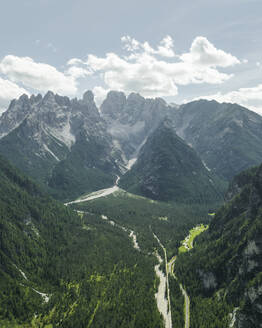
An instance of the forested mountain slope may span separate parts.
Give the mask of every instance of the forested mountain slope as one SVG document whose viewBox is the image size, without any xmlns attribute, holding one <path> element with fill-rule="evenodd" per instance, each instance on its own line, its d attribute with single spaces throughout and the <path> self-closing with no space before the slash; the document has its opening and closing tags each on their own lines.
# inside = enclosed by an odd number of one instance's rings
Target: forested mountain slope
<svg viewBox="0 0 262 328">
<path fill-rule="evenodd" d="M 208 230 L 199 237 L 193 250 L 188 253 L 179 256 L 176 265 L 177 274 L 187 288 L 192 300 L 192 327 L 227 327 L 231 321 L 231 327 L 240 328 L 254 328 L 262 327 L 262 209 L 262 166 L 240 174 L 231 185 L 229 195 L 233 198 L 220 209 L 212 221 Z M 241 188 L 240 193 L 231 192 Z"/>
<path fill-rule="evenodd" d="M 184 203 L 199 203 L 203 204 L 222 201 L 220 190 L 219 180 L 206 169 L 196 152 L 177 136 L 168 120 L 164 120 L 150 136 L 140 151 L 137 161 L 131 169 L 120 180 L 120 186 L 129 191 L 135 193 L 154 199 L 165 201 L 174 201 Z"/>
<path fill-rule="evenodd" d="M 158 312 L 154 296 L 156 279 L 153 268 L 153 258 L 134 249 L 132 242 L 127 234 L 121 230 L 104 223 L 100 216 L 92 214 L 80 215 L 45 195 L 27 178 L 21 175 L 4 160 L 0 157 L 0 181 L 1 185 L 0 200 L 0 327 L 32 327 L 96 327 L 162 327 L 162 321 Z"/>
</svg>

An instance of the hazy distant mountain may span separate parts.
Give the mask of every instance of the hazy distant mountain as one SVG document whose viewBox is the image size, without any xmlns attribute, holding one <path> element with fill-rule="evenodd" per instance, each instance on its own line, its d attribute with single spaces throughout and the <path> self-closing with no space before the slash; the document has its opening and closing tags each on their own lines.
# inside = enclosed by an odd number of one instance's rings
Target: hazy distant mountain
<svg viewBox="0 0 262 328">
<path fill-rule="evenodd" d="M 53 189 L 58 197 L 64 198 L 77 196 L 81 193 L 109 186 L 113 184 L 123 165 L 120 153 L 113 145 L 111 137 L 106 131 L 105 123 L 101 118 L 94 101 L 92 92 L 88 91 L 84 95 L 82 100 L 70 100 L 66 97 L 62 97 L 49 92 L 44 97 L 38 96 L 29 98 L 25 95 L 16 100 L 12 101 L 8 109 L 0 119 L 0 131 L 2 135 L 0 142 L 0 152 L 14 164 L 35 179 Z"/>
<path fill-rule="evenodd" d="M 173 125 L 178 135 L 182 138 L 196 150 L 209 169 L 229 181 L 235 175 L 251 166 L 260 164 L 262 161 L 262 117 L 255 113 L 247 109 L 236 104 L 230 104 L 226 103 L 220 104 L 214 101 L 199 100 L 180 106 L 178 110 L 171 112 L 172 116 Z"/>
<path fill-rule="evenodd" d="M 170 123 L 165 119 L 159 126 L 148 138 L 145 144 L 140 151 L 137 161 L 131 169 L 120 179 L 120 186 L 131 192 L 143 195 L 154 199 L 166 201 L 173 200 L 183 202 L 194 202 L 205 203 L 221 199 L 218 186 L 216 186 L 217 180 L 209 172 L 205 167 L 195 151 L 176 135 Z"/>
</svg>

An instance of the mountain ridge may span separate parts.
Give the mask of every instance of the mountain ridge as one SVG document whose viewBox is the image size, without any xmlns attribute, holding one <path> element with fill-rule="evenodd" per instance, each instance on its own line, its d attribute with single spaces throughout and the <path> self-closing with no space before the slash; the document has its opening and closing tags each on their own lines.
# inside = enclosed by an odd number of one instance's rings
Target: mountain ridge
<svg viewBox="0 0 262 328">
<path fill-rule="evenodd" d="M 262 141 L 262 118 L 242 107 L 232 104 L 220 104 L 214 101 L 202 100 L 179 106 L 168 105 L 162 98 L 147 99 L 136 93 L 131 93 L 128 97 L 122 92 L 110 91 L 101 106 L 100 111 L 96 106 L 93 93 L 89 91 L 85 92 L 82 99 L 71 99 L 57 95 L 50 91 L 43 97 L 39 95 L 30 97 L 23 95 L 17 100 L 13 100 L 7 110 L 0 119 L 0 152 L 14 164 L 39 182 L 55 197 L 65 201 L 71 200 L 84 193 L 108 187 L 114 184 L 117 176 L 122 176 L 129 168 L 128 163 L 136 158 L 140 150 L 150 136 L 164 119 L 170 121 L 172 128 L 187 144 L 195 149 L 207 170 L 226 184 L 235 174 L 254 165 L 258 165 L 262 159 L 262 151 L 260 145 Z"/>
<path fill-rule="evenodd" d="M 110 186 L 124 167 L 121 154 L 112 144 L 111 136 L 106 133 L 105 123 L 101 118 L 95 104 L 93 94 L 89 91 L 84 94 L 82 100 L 71 99 L 55 95 L 50 91 L 42 98 L 41 96 L 33 97 L 21 96 L 18 101 L 13 101 L 0 120 L 0 131 L 2 131 L 2 138 L 0 142 L 0 152 L 25 172 L 44 185 L 50 186 L 59 197 L 74 197 L 84 192 L 98 188 Z M 85 181 L 79 189 L 73 182 L 74 178 L 71 174 L 73 157 L 72 151 L 75 155 L 75 149 L 79 150 L 74 164 Z M 71 195 L 66 195 L 59 179 L 70 180 Z M 97 182 L 91 179 L 94 169 L 96 170 L 96 178 Z M 17 114 L 22 107 L 22 115 Z M 99 149 L 103 149 L 102 153 Z"/>
<path fill-rule="evenodd" d="M 199 155 L 209 168 L 216 174 L 227 181 L 229 181 L 238 173 L 252 166 L 259 165 L 262 161 L 262 150 L 260 146 L 262 138 L 262 117 L 259 115 L 237 104 L 223 103 L 221 104 L 215 101 L 200 100 L 185 104 L 180 106 L 178 110 L 172 112 L 172 118 L 173 126 L 179 136 L 181 137 L 197 151 Z"/>
<path fill-rule="evenodd" d="M 136 162 L 132 168 L 121 179 L 119 185 L 125 189 L 134 193 L 138 193 L 149 198 L 165 201 L 170 200 L 184 202 L 192 202 L 197 201 L 204 203 L 210 201 L 221 200 L 221 196 L 216 190 L 215 186 L 217 182 L 216 178 L 212 176 L 206 168 L 194 150 L 190 147 L 179 137 L 175 133 L 170 122 L 166 119 L 160 123 L 154 132 L 150 135 L 140 151 Z M 216 188 L 220 189 L 218 183 Z"/>
</svg>

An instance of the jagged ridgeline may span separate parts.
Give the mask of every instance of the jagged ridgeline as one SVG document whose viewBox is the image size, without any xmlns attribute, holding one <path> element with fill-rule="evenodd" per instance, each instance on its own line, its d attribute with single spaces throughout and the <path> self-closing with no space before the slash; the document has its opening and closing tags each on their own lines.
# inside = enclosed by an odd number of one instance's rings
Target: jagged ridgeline
<svg viewBox="0 0 262 328">
<path fill-rule="evenodd" d="M 126 232 L 102 222 L 101 218 L 95 215 L 81 216 L 58 202 L 53 200 L 47 196 L 30 180 L 19 173 L 0 157 L 0 326 L 1 327 L 31 328 L 36 327 L 72 327 L 77 328 L 93 326 L 98 328 L 105 327 L 163 327 L 161 318 L 156 306 L 154 295 L 156 282 L 153 259 L 137 251 L 133 246 L 131 241 Z"/>
<path fill-rule="evenodd" d="M 175 267 L 179 278 L 186 285 L 191 298 L 191 327 L 217 327 L 254 328 L 262 327 L 262 292 L 261 288 L 262 278 L 262 166 L 240 173 L 231 184 L 227 196 L 229 200 L 217 213 L 211 223 L 209 229 L 196 240 L 194 249 L 188 253 L 179 256 Z"/>
<path fill-rule="evenodd" d="M 147 140 L 154 132 L 162 121 L 168 118 L 174 131 L 189 145 L 193 148 L 205 167 L 210 173 L 211 179 L 220 193 L 221 185 L 228 183 L 233 176 L 242 170 L 254 165 L 258 165 L 262 160 L 262 117 L 236 104 L 220 104 L 214 101 L 201 100 L 180 106 L 170 106 L 162 98 L 148 99 L 132 92 L 128 97 L 122 92 L 110 91 L 99 110 L 96 106 L 92 92 L 87 90 L 82 99 L 71 99 L 48 92 L 45 96 L 22 96 L 17 100 L 13 100 L 0 119 L 0 153 L 7 158 L 17 167 L 40 183 L 47 191 L 60 200 L 71 200 L 82 194 L 111 186 L 115 183 L 117 176 L 122 176 L 129 168 L 128 162 L 140 157 L 139 152 Z M 170 152 L 168 162 L 176 151 L 172 149 L 177 143 L 162 145 Z M 159 170 L 158 174 L 164 174 L 162 179 L 161 175 L 154 178 L 159 181 L 167 179 L 167 173 Z M 172 176 L 179 173 L 169 167 L 168 171 Z M 183 190 L 183 186 L 176 184 L 177 194 Z M 154 189 L 150 195 L 147 189 L 146 195 L 155 198 Z M 192 185 L 198 178 L 192 176 Z M 137 176 L 145 173 L 136 171 Z M 165 136 L 158 139 L 165 142 Z M 184 159 L 188 169 L 190 164 Z M 197 171 L 192 167 L 191 173 Z M 184 183 L 184 179 L 176 180 Z M 191 191 L 199 189 L 191 187 Z M 172 194 L 169 189 L 166 193 Z M 187 183 L 187 191 L 190 183 Z"/>
<path fill-rule="evenodd" d="M 148 138 L 146 142 L 140 151 L 137 161 L 131 169 L 122 178 L 119 185 L 130 192 L 148 197 L 153 199 L 165 201 L 174 201 L 182 203 L 198 203 L 203 204 L 222 201 L 222 193 L 220 190 L 220 180 L 207 170 L 195 151 L 180 138 L 176 134 L 168 120 L 164 120 Z"/>
<path fill-rule="evenodd" d="M 208 168 L 214 173 L 227 181 L 229 181 L 238 173 L 254 165 L 259 165 L 262 161 L 262 149 L 261 145 L 262 139 L 262 117 L 259 115 L 239 105 L 226 103 L 220 104 L 214 101 L 199 100 L 180 106 L 179 110 L 172 112 L 173 117 L 172 121 L 177 134 L 195 149 Z"/>
<path fill-rule="evenodd" d="M 105 123 L 101 118 L 94 102 L 93 94 L 89 92 L 85 93 L 82 100 L 71 99 L 48 92 L 43 99 L 40 95 L 29 98 L 25 95 L 16 100 L 12 101 L 8 109 L 3 115 L 0 122 L 0 131 L 2 138 L 0 144 L 0 152 L 16 166 L 42 184 L 50 192 L 58 198 L 71 199 L 82 193 L 107 187 L 113 184 L 123 165 L 119 151 L 114 148 L 111 136 L 106 131 Z"/>
</svg>

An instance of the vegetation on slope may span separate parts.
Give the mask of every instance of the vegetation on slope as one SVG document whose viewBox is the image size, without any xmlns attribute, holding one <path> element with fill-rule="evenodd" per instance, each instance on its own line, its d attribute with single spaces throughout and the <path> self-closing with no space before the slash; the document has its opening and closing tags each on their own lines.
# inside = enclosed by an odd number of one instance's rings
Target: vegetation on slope
<svg viewBox="0 0 262 328">
<path fill-rule="evenodd" d="M 168 121 L 164 121 L 160 125 L 149 137 L 140 152 L 137 161 L 131 169 L 120 180 L 119 185 L 124 189 L 130 192 L 148 197 L 156 200 L 167 201 L 173 201 L 188 204 L 194 203 L 205 204 L 222 201 L 223 183 L 206 169 L 195 151 L 180 138 L 176 134 Z"/>
<path fill-rule="evenodd" d="M 151 231 L 155 231 L 167 249 L 168 257 L 171 257 L 178 252 L 180 246 L 180 242 L 190 229 L 201 222 L 206 223 L 210 222 L 209 216 L 207 215 L 209 207 L 197 204 L 190 206 L 183 204 L 169 203 L 156 201 L 132 194 L 126 192 L 121 189 L 110 196 L 95 199 L 90 201 L 71 205 L 74 209 L 90 212 L 99 215 L 105 215 L 112 219 L 119 224 L 136 231 L 138 241 L 148 252 L 152 252 L 157 245 Z"/>
<path fill-rule="evenodd" d="M 261 314 L 259 309 L 261 302 L 261 272 L 262 264 L 261 260 L 262 212 L 262 166 L 254 172 L 254 168 L 249 172 L 240 175 L 237 180 L 242 186 L 241 192 L 219 210 L 212 221 L 208 230 L 199 237 L 193 250 L 178 257 L 176 265 L 176 272 L 179 278 L 187 288 L 190 295 L 192 307 L 192 327 L 224 327 L 228 326 L 230 319 L 229 313 L 238 308 L 236 327 L 258 327 L 261 322 Z M 247 176 L 251 177 L 248 184 Z M 241 183 L 241 176 L 244 180 Z"/>
<path fill-rule="evenodd" d="M 134 327 L 162 327 L 162 322 L 154 298 L 156 279 L 153 268 L 154 264 L 153 258 L 134 249 L 130 239 L 123 231 L 104 223 L 98 215 L 87 215 L 81 216 L 43 194 L 30 180 L 21 175 L 2 159 L 0 159 L 0 179 L 1 183 L 0 202 L 0 225 L 1 229 L 0 248 L 0 323 L 1 327 L 73 327 Z M 44 299 L 38 292 L 45 293 L 49 300 Z"/>
</svg>

